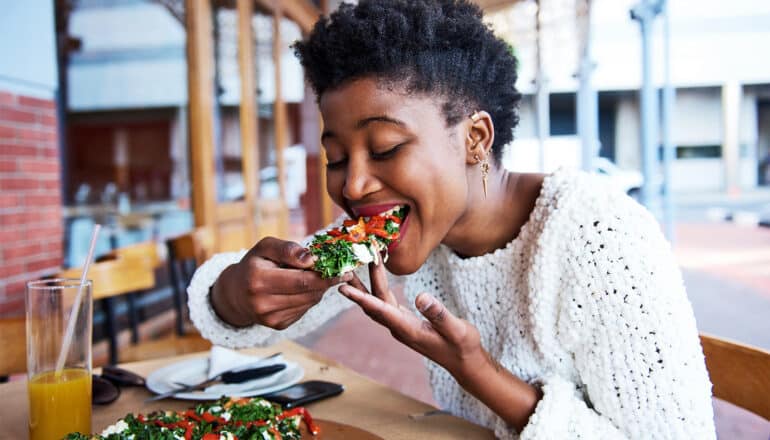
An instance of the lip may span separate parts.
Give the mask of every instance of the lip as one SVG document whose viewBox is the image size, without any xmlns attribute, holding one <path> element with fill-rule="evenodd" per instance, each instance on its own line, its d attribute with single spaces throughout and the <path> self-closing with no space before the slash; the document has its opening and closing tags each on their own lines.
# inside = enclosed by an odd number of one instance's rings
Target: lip
<svg viewBox="0 0 770 440">
<path fill-rule="evenodd" d="M 409 220 L 411 216 L 407 215 L 399 229 L 399 238 L 388 245 L 388 252 L 391 253 L 395 249 L 396 249 L 405 235 L 409 224 Z"/>
<path fill-rule="evenodd" d="M 355 207 L 351 207 L 351 210 L 355 217 L 369 217 L 377 215 L 381 213 L 389 210 L 396 206 L 407 205 L 404 203 L 390 203 L 388 204 L 368 205 Z"/>
</svg>

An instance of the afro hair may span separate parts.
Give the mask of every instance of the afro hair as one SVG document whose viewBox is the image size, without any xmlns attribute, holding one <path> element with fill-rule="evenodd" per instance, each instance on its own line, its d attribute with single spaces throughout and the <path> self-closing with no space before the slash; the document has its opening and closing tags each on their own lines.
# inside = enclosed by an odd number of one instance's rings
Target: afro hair
<svg viewBox="0 0 770 440">
<path fill-rule="evenodd" d="M 306 78 L 320 100 L 322 95 L 351 81 L 367 77 L 401 85 L 410 93 L 421 93 L 439 98 L 447 126 L 452 126 L 476 110 L 486 110 L 495 124 L 493 154 L 499 164 L 505 145 L 512 141 L 514 128 L 518 122 L 518 104 L 521 96 L 516 89 L 517 63 L 510 46 L 495 36 L 490 28 L 483 22 L 480 8 L 466 0 L 361 0 L 357 5 L 343 4 L 328 17 L 321 17 L 306 40 L 295 43 L 294 50 L 305 70 Z"/>
</svg>

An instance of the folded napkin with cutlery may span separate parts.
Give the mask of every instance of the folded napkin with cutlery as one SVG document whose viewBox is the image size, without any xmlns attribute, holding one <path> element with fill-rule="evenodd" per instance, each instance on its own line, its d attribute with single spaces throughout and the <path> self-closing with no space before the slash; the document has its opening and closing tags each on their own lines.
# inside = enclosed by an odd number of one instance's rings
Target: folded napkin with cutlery
<svg viewBox="0 0 770 440">
<path fill-rule="evenodd" d="M 245 354 L 219 346 L 213 345 L 210 351 L 209 359 L 208 378 L 210 379 L 226 371 L 244 368 L 249 368 L 286 362 L 282 356 L 258 356 Z"/>
<path fill-rule="evenodd" d="M 282 355 L 272 356 L 258 356 L 245 354 L 216 345 L 211 348 L 209 359 L 209 365 L 207 378 L 211 379 L 224 372 L 265 366 L 279 364 L 286 364 L 287 362 Z M 242 383 L 229 384 L 219 383 L 206 388 L 206 392 L 213 392 L 226 394 L 229 392 L 236 392 L 248 388 L 257 388 L 275 380 L 280 373 Z"/>
</svg>

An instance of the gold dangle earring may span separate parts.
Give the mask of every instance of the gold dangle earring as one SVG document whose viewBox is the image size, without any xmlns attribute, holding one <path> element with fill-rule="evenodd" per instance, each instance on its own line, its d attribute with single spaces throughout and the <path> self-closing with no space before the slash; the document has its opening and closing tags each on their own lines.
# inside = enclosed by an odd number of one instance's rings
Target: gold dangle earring
<svg viewBox="0 0 770 440">
<path fill-rule="evenodd" d="M 482 175 L 482 179 L 483 189 L 485 200 L 487 197 L 487 189 L 488 185 L 487 180 L 490 167 L 488 160 L 486 158 L 482 160 L 476 153 L 473 158 L 480 164 Z"/>
<path fill-rule="evenodd" d="M 488 175 L 490 167 L 488 160 L 486 158 L 482 160 L 478 155 L 479 154 L 474 154 L 474 159 L 480 164 L 482 175 L 482 179 L 484 195 L 485 199 L 487 198 L 487 183 Z M 478 111 L 474 111 L 474 112 L 470 117 L 474 123 L 479 121 L 480 115 Z"/>
</svg>

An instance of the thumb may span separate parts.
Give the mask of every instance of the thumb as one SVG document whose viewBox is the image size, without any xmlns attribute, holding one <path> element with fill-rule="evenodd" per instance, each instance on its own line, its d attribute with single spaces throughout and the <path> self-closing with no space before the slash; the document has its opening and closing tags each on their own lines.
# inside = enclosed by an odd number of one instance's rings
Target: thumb
<svg viewBox="0 0 770 440">
<path fill-rule="evenodd" d="M 420 293 L 415 300 L 415 306 L 430 323 L 437 332 L 449 341 L 456 341 L 462 338 L 465 331 L 465 327 L 460 319 L 451 314 L 441 302 L 431 295 L 427 293 Z"/>
</svg>

